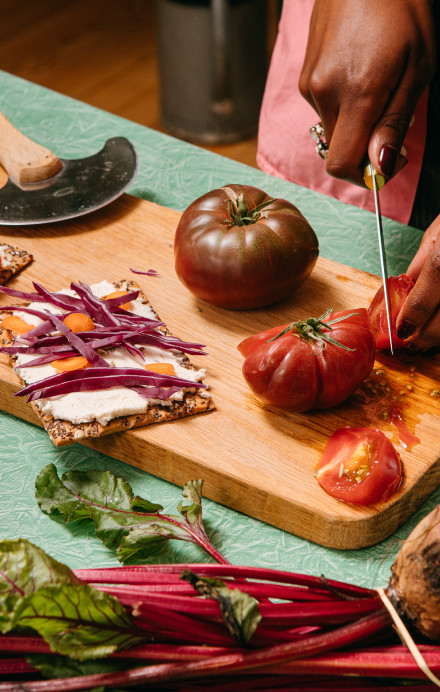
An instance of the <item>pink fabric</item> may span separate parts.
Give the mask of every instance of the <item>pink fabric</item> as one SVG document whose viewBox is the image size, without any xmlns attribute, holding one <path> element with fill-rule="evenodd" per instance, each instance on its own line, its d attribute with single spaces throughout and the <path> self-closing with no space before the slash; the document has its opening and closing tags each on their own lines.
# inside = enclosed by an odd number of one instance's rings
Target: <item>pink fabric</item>
<svg viewBox="0 0 440 692">
<path fill-rule="evenodd" d="M 319 120 L 315 111 L 302 97 L 297 88 L 306 48 L 310 18 L 314 0 L 286 0 L 283 5 L 278 34 L 270 66 L 260 117 L 257 163 L 263 171 L 374 212 L 374 199 L 371 191 L 332 177 L 326 173 L 325 163 L 314 150 L 315 143 L 309 133 L 309 128 Z M 414 123 L 409 130 L 404 145 L 407 151 L 408 163 L 402 171 L 381 190 L 380 197 L 382 214 L 408 224 L 414 200 L 422 162 L 426 133 L 427 92 L 420 100 L 416 110 Z"/>
</svg>

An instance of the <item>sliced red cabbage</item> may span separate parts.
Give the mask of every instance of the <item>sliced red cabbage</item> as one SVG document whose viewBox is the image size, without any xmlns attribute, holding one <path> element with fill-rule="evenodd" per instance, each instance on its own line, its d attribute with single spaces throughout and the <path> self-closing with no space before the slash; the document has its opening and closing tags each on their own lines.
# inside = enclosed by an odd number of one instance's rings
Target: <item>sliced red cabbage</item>
<svg viewBox="0 0 440 692">
<path fill-rule="evenodd" d="M 0 292 L 4 293 L 13 297 L 21 298 L 25 300 L 28 300 L 32 302 L 49 302 L 40 295 L 36 293 L 30 292 L 25 292 L 7 287 L 4 286 L 0 286 Z M 17 306 L 14 308 L 17 309 Z"/>
<path fill-rule="evenodd" d="M 105 298 L 101 299 L 104 304 L 112 311 L 116 308 L 123 304 L 136 300 L 138 298 L 140 291 L 136 290 L 137 291 L 132 291 L 120 296 L 112 298 Z"/>
<path fill-rule="evenodd" d="M 42 296 L 46 302 L 65 310 L 70 311 L 74 308 L 79 309 L 83 312 L 83 307 L 80 300 L 75 297 L 60 293 L 53 293 L 44 288 L 43 286 L 35 282 L 33 283 L 38 295 Z"/>
<path fill-rule="evenodd" d="M 138 333 L 135 338 L 138 344 L 154 346 L 162 349 L 171 350 L 176 350 L 194 355 L 207 355 L 207 352 L 200 350 L 206 347 L 201 344 L 183 342 L 176 337 L 160 334 L 158 331 L 153 333 Z"/>
<path fill-rule="evenodd" d="M 101 379 L 97 378 L 89 380 L 82 380 L 71 383 L 66 383 L 35 391 L 26 398 L 28 403 L 39 399 L 68 394 L 74 392 L 80 392 L 101 390 L 122 385 L 134 390 L 145 398 L 155 398 L 163 400 L 167 399 L 182 388 L 176 387 L 163 388 L 154 386 L 146 387 L 131 387 L 129 382 L 136 383 L 136 377 L 131 380 L 128 377 L 124 383 L 120 382 L 118 378 L 109 378 L 103 383 Z M 144 390 L 142 394 L 139 393 Z"/>
<path fill-rule="evenodd" d="M 6 306 L 1 308 L 2 311 L 11 311 L 16 312 L 18 311 L 33 315 L 38 317 L 39 319 L 46 320 L 46 314 L 44 311 L 38 310 L 24 306 L 18 306 Z"/>
<path fill-rule="evenodd" d="M 142 352 L 138 347 L 133 344 L 131 344 L 128 340 L 124 340 L 123 342 L 122 340 L 121 346 L 127 350 L 131 355 L 139 357 L 142 361 L 145 361 L 145 358 Z"/>
<path fill-rule="evenodd" d="M 92 348 L 71 330 L 55 315 L 48 312 L 48 314 L 54 325 L 67 339 L 78 352 L 85 357 L 93 366 L 110 367 L 108 363 Z"/>
<path fill-rule="evenodd" d="M 115 313 L 118 317 L 121 325 L 127 326 L 131 326 L 142 325 L 146 328 L 151 329 L 155 329 L 162 326 L 165 326 L 165 323 L 159 321 L 152 318 L 148 318 L 144 316 L 134 314 L 124 310 L 120 308 L 115 309 Z"/>
<path fill-rule="evenodd" d="M 98 390 L 116 386 L 125 386 L 135 390 L 143 397 L 165 399 L 183 388 L 206 388 L 204 384 L 168 375 L 153 373 L 137 368 L 113 368 L 95 350 L 122 346 L 134 355 L 146 360 L 138 345 L 150 345 L 204 356 L 203 345 L 184 342 L 178 338 L 163 334 L 157 329 L 164 323 L 123 310 L 120 305 L 138 297 L 140 291 L 133 291 L 114 299 L 101 300 L 95 296 L 87 283 L 71 284 L 71 289 L 77 293 L 78 298 L 51 293 L 35 282 L 37 293 L 33 294 L 10 290 L 9 294 L 29 300 L 50 303 L 66 311 L 64 315 L 58 316 L 48 311 L 34 311 L 44 322 L 21 337 L 13 346 L 3 347 L 0 351 L 12 354 L 26 353 L 39 356 L 20 367 L 44 364 L 58 358 L 66 358 L 81 354 L 91 363 L 91 368 L 60 373 L 28 386 L 18 392 L 19 396 L 27 394 L 30 400 L 76 391 Z M 87 314 L 95 321 L 95 330 L 74 334 L 62 321 L 67 314 L 79 311 Z M 13 306 L 13 310 L 31 310 L 25 307 Z M 61 334 L 51 334 L 54 328 Z"/>
<path fill-rule="evenodd" d="M 54 359 L 54 353 L 48 353 L 45 355 L 22 364 L 16 365 L 14 369 L 18 370 L 22 368 L 34 367 L 54 362 L 54 360 L 59 360 L 74 357 L 78 355 L 76 351 L 70 350 L 57 353 Z"/>
<path fill-rule="evenodd" d="M 160 276 L 158 272 L 154 269 L 150 269 L 146 271 L 136 270 L 130 267 L 130 271 L 133 273 L 138 274 L 155 277 L 159 277 Z"/>
<path fill-rule="evenodd" d="M 163 400 L 170 398 L 174 393 L 181 391 L 181 387 L 158 388 L 160 387 L 146 387 L 130 386 L 129 388 L 145 399 L 154 398 L 158 399 Z"/>
<path fill-rule="evenodd" d="M 94 295 L 90 287 L 86 284 L 80 281 L 79 284 L 73 283 L 71 284 L 71 288 L 79 295 L 84 304 L 90 312 L 93 319 L 100 323 L 104 322 L 107 325 L 119 325 L 120 323 L 118 319 L 102 301 Z"/>
<path fill-rule="evenodd" d="M 183 388 L 187 389 L 198 388 L 206 388 L 205 384 L 173 376 L 150 372 L 144 369 L 130 368 L 105 368 L 98 367 L 78 370 L 56 374 L 46 379 L 26 386 L 13 396 L 28 396 L 28 401 L 74 392 L 99 390 L 117 386 L 140 387 L 174 388 L 175 392 Z M 151 393 L 146 395 L 158 398 L 162 398 Z M 165 398 L 169 398 L 170 394 L 167 390 Z"/>
<path fill-rule="evenodd" d="M 37 354 L 44 353 L 55 355 L 60 352 L 64 352 L 67 350 L 72 350 L 71 344 L 65 343 L 63 344 L 42 347 L 28 346 L 23 346 L 14 344 L 11 346 L 7 346 L 0 348 L 1 352 L 14 355 L 19 354 L 28 354 L 33 355 Z M 76 355 L 78 353 L 75 351 Z"/>
</svg>

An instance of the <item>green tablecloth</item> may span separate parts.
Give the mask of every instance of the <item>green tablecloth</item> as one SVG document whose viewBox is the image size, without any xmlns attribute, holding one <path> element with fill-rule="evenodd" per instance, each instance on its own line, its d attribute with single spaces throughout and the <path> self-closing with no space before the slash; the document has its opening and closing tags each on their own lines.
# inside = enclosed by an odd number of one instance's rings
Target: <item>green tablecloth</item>
<svg viewBox="0 0 440 692">
<path fill-rule="evenodd" d="M 240 183 L 258 186 L 274 196 L 287 198 L 300 208 L 319 236 L 321 256 L 376 274 L 380 273 L 374 215 L 265 174 L 259 171 L 53 92 L 0 71 L 0 108 L 9 119 L 26 134 L 49 147 L 60 157 L 71 158 L 87 156 L 98 151 L 110 136 L 125 136 L 132 141 L 139 154 L 140 170 L 128 193 L 181 211 L 198 196 L 212 189 L 228 183 Z M 34 480 L 43 465 L 54 462 L 60 474 L 69 469 L 108 469 L 128 480 L 137 494 L 164 505 L 166 511 L 175 513 L 182 489 L 78 444 L 65 448 L 56 448 L 42 429 L 0 411 L 0 535 L 5 538 L 23 537 L 29 539 L 72 568 L 117 565 L 116 557 L 95 537 L 93 526 L 85 523 L 69 526 L 54 522 L 39 511 L 34 498 Z M 400 544 L 414 525 L 440 501 L 440 489 L 428 498 L 411 519 L 388 540 L 368 549 L 344 552 L 323 548 L 207 500 L 203 501 L 205 525 L 215 545 L 233 563 L 265 566 L 337 578 L 372 587 L 386 584 L 390 567 Z M 385 232 L 389 272 L 394 275 L 403 271 L 420 243 L 421 232 L 385 219 Z M 201 561 L 209 559 L 195 547 L 173 541 L 160 553 L 160 561 Z"/>
</svg>

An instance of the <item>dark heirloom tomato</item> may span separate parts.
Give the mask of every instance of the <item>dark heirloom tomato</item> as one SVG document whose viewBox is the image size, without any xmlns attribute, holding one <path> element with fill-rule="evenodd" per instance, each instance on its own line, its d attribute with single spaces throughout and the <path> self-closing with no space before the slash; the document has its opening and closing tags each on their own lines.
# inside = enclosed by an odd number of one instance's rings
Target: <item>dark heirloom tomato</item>
<svg viewBox="0 0 440 692">
<path fill-rule="evenodd" d="M 375 346 L 366 309 L 361 308 L 334 313 L 329 311 L 319 318 L 314 318 L 274 328 L 248 338 L 239 344 L 238 349 L 245 358 L 243 374 L 252 391 L 266 404 L 298 412 L 335 406 L 349 397 L 369 375 L 374 365 Z"/>
<path fill-rule="evenodd" d="M 399 456 L 392 444 L 380 429 L 364 428 L 351 428 L 347 427 L 338 430 L 332 435 L 327 444 L 317 470 L 316 477 L 321 487 L 334 497 L 349 503 L 361 505 L 369 505 L 378 502 L 388 500 L 400 485 L 402 477 L 402 470 Z"/>
<path fill-rule="evenodd" d="M 405 348 L 405 341 L 399 338 L 396 331 L 396 321 L 404 302 L 414 286 L 414 279 L 404 274 L 394 277 L 388 277 L 388 289 L 390 301 L 391 322 L 392 330 L 392 341 L 393 349 Z M 377 348 L 381 350 L 390 350 L 390 344 L 386 309 L 383 286 L 381 286 L 372 301 L 368 310 L 372 331 L 375 338 Z"/>
<path fill-rule="evenodd" d="M 184 285 L 197 297 L 220 307 L 235 309 L 246 309 L 259 307 L 270 304 L 287 296 L 302 284 L 312 271 L 319 253 L 318 241 L 314 232 L 304 217 L 294 205 L 284 199 L 272 199 L 264 192 L 254 187 L 232 184 L 207 193 L 196 200 L 184 211 L 176 231 L 174 247 L 176 273 Z"/>
</svg>

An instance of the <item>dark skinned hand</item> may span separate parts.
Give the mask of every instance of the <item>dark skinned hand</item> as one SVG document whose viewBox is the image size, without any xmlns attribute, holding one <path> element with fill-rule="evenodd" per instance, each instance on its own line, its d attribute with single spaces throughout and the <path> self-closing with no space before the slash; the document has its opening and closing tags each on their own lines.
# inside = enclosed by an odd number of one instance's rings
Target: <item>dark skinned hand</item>
<svg viewBox="0 0 440 692">
<path fill-rule="evenodd" d="M 299 84 L 301 94 L 315 108 L 324 127 L 329 153 L 326 163 L 328 173 L 363 186 L 363 170 L 368 156 L 376 169 L 389 179 L 407 163 L 400 151 L 418 99 L 432 78 L 435 67 L 435 38 L 430 0 L 316 0 L 312 15 L 307 50 Z"/>
<path fill-rule="evenodd" d="M 396 325 L 398 334 L 401 338 L 408 339 L 408 343 L 416 350 L 425 351 L 440 344 L 440 216 L 438 216 L 424 234 L 420 247 L 406 273 L 417 282 L 403 305 L 398 317 Z"/>
</svg>

